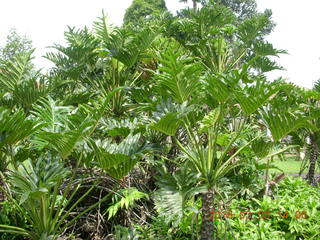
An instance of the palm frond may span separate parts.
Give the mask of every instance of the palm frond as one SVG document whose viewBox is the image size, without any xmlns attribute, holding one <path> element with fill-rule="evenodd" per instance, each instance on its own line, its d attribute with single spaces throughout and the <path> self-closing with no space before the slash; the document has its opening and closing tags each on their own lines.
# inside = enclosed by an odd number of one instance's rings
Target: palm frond
<svg viewBox="0 0 320 240">
<path fill-rule="evenodd" d="M 275 109 L 270 109 L 262 112 L 262 117 L 264 122 L 270 131 L 272 135 L 274 141 L 277 141 L 286 136 L 293 131 L 294 131 L 300 128 L 305 128 L 316 129 L 316 127 L 310 122 L 310 118 L 300 114 L 299 113 L 285 112 Z"/>
<path fill-rule="evenodd" d="M 281 86 L 276 85 L 267 83 L 265 79 L 257 79 L 254 84 L 255 85 L 249 86 L 247 86 L 235 92 L 235 96 L 242 109 L 246 115 L 249 115 L 253 113 L 263 106 L 263 104 L 277 93 L 281 88 Z"/>
<path fill-rule="evenodd" d="M 43 125 L 39 121 L 35 121 L 27 118 L 23 111 L 19 110 L 12 114 L 9 110 L 0 107 L 0 147 L 6 144 L 12 145 L 17 143 L 33 134 L 40 129 Z"/>
<path fill-rule="evenodd" d="M 113 177 L 120 179 L 128 174 L 136 164 L 143 156 L 148 149 L 146 146 L 140 143 L 140 133 L 135 135 L 129 135 L 119 144 L 115 144 L 108 142 L 105 146 L 100 146 L 95 142 L 91 140 L 90 144 L 93 151 L 94 159 L 97 162 L 98 166 L 104 170 Z"/>
<path fill-rule="evenodd" d="M 108 219 L 109 219 L 115 216 L 118 212 L 120 210 L 124 208 L 127 209 L 135 206 L 135 203 L 139 200 L 146 198 L 148 199 L 149 197 L 147 194 L 139 191 L 135 188 L 125 188 L 127 189 L 123 189 L 118 193 L 114 195 L 112 200 L 112 204 L 107 210 L 108 215 Z"/>
<path fill-rule="evenodd" d="M 7 61 L 3 63 L 3 68 L 0 72 L 0 88 L 8 92 L 13 92 L 17 84 L 19 84 L 24 81 L 25 81 L 28 76 L 28 74 L 30 70 L 30 62 L 32 58 L 31 56 L 33 52 L 34 51 L 29 51 L 29 52 L 22 54 L 17 55 L 14 59 L 14 61 Z"/>
<path fill-rule="evenodd" d="M 200 84 L 199 77 L 203 67 L 198 63 L 194 63 L 192 58 L 185 56 L 184 52 L 176 45 L 172 45 L 165 51 L 160 53 L 159 60 L 161 64 L 159 68 L 161 73 L 156 73 L 155 76 L 159 81 L 159 85 L 158 86 L 161 91 L 166 90 L 169 96 L 175 99 L 178 103 L 182 103 L 188 100 L 198 91 Z"/>
</svg>

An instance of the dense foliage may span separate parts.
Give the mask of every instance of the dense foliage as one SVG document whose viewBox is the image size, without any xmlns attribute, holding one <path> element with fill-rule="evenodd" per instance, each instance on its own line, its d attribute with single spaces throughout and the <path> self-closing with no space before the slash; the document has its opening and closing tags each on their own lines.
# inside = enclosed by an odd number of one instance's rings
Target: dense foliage
<svg viewBox="0 0 320 240">
<path fill-rule="evenodd" d="M 128 24 L 118 28 L 109 25 L 104 15 L 95 22 L 92 29 L 69 28 L 65 33 L 66 45 L 55 44 L 45 57 L 55 64 L 46 75 L 35 71 L 31 63 L 33 51 L 22 51 L 9 60 L 4 59 L 0 72 L 0 229 L 1 239 L 55 240 L 59 238 L 68 239 L 217 239 L 318 239 L 319 235 L 319 192 L 315 173 L 318 160 L 319 112 L 317 108 L 320 97 L 319 89 L 305 90 L 279 79 L 273 82 L 267 81 L 266 73 L 281 68 L 273 59 L 287 52 L 276 48 L 264 38 L 273 27 L 270 12 L 258 13 L 253 1 L 202 1 L 192 9 L 184 9 L 175 16 L 168 13 L 158 16 L 150 6 L 156 1 L 135 1 L 126 14 L 127 21 L 132 23 L 130 11 L 141 5 L 138 9 L 139 27 Z M 269 174 L 275 159 L 282 158 L 295 151 L 301 152 L 306 142 L 307 150 L 308 177 L 310 185 L 304 180 Z M 231 212 L 236 215 L 216 218 L 215 212 Z M 265 218 L 247 219 L 260 212 Z M 157 7 L 165 9 L 164 1 L 159 1 Z M 271 212 L 279 217 L 268 218 Z M 150 20 L 144 17 L 154 14 Z"/>
<path fill-rule="evenodd" d="M 125 16 L 124 14 L 123 24 L 128 26 L 134 29 L 138 26 L 142 26 L 146 21 L 147 19 L 165 12 L 167 11 L 166 5 L 164 0 L 134 0 L 131 5 L 126 11 Z"/>
<path fill-rule="evenodd" d="M 17 33 L 16 29 L 11 29 L 9 34 L 7 37 L 5 46 L 1 47 L 0 48 L 0 60 L 5 61 L 12 61 L 17 54 L 21 53 L 25 53 L 31 50 L 32 48 L 32 41 L 25 36 L 22 36 Z"/>
</svg>

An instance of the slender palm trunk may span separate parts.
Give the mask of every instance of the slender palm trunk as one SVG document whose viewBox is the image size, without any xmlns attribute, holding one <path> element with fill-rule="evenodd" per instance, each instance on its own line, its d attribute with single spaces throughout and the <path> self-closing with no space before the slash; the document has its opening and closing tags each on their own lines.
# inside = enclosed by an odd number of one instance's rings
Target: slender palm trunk
<svg viewBox="0 0 320 240">
<path fill-rule="evenodd" d="M 296 157 L 296 161 L 299 161 L 300 163 L 301 159 L 301 155 L 300 146 L 299 148 L 295 148 Z"/>
<path fill-rule="evenodd" d="M 5 187 L 4 177 L 3 176 L 1 172 L 0 171 L 0 204 L 1 202 L 8 200 L 7 199 L 7 198 L 4 191 Z M 1 203 L 0 206 L 0 211 L 2 207 Z"/>
<path fill-rule="evenodd" d="M 311 146 L 310 161 L 309 170 L 307 176 L 308 176 L 308 180 L 310 184 L 314 184 L 315 168 L 316 164 L 319 154 L 318 146 L 317 144 L 316 137 L 313 135 L 312 134 L 310 138 L 311 142 Z"/>
<path fill-rule="evenodd" d="M 193 1 L 193 10 L 196 11 L 197 9 L 197 2 L 194 0 Z"/>
<path fill-rule="evenodd" d="M 270 159 L 268 159 L 267 162 L 266 170 L 265 181 L 265 190 L 264 195 L 267 196 L 269 191 L 269 180 L 268 182 L 269 178 L 269 171 Z"/>
<path fill-rule="evenodd" d="M 214 226 L 212 216 L 212 214 L 214 210 L 214 201 L 213 203 L 214 197 L 214 193 L 213 189 L 209 189 L 207 193 L 202 193 L 202 216 L 201 235 L 201 240 L 213 240 L 215 239 L 214 234 Z"/>
</svg>

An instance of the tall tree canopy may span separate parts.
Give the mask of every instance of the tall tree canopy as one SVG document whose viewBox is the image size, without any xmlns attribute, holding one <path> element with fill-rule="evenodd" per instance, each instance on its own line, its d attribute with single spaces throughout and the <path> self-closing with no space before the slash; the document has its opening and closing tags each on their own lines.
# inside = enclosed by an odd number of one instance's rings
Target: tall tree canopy
<svg viewBox="0 0 320 240">
<path fill-rule="evenodd" d="M 3 60 L 7 61 L 8 60 L 12 60 L 17 54 L 21 53 L 25 53 L 31 50 L 32 48 L 32 41 L 25 36 L 21 36 L 21 35 L 17 33 L 16 29 L 12 28 L 14 29 L 11 29 L 9 34 L 7 38 L 5 46 L 1 47 L 0 48 L 0 59 Z"/>
<path fill-rule="evenodd" d="M 167 8 L 164 0 L 133 0 L 132 4 L 131 5 L 126 11 L 123 21 L 124 25 L 141 25 L 141 22 L 147 18 L 153 15 L 156 15 L 167 10 Z"/>
<path fill-rule="evenodd" d="M 256 0 L 221 0 L 220 3 L 226 6 L 231 8 L 239 17 L 239 18 L 244 19 L 252 16 L 257 13 L 257 5 Z"/>
</svg>

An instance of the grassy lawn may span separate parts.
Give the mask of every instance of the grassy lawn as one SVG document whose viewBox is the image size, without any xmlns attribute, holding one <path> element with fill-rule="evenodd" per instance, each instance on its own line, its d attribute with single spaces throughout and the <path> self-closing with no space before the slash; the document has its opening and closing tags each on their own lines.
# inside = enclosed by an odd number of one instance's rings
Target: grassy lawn
<svg viewBox="0 0 320 240">
<path fill-rule="evenodd" d="M 283 172 L 287 174 L 295 174 L 299 173 L 301 164 L 302 164 L 302 161 L 296 161 L 296 158 L 293 156 L 287 156 L 285 161 L 283 161 L 277 158 L 275 158 L 271 164 L 271 165 L 275 165 L 277 167 L 282 170 L 283 171 L 281 171 L 277 169 L 269 169 L 270 173 L 279 173 Z M 319 174 L 319 169 L 317 166 L 316 171 L 316 173 Z M 303 173 L 307 173 L 307 170 L 309 169 L 305 169 Z"/>
<path fill-rule="evenodd" d="M 288 174 L 295 173 L 299 173 L 302 161 L 295 161 L 297 160 L 293 157 L 287 157 L 285 161 L 284 161 L 279 160 L 281 159 L 275 158 L 271 164 L 276 166 L 277 167 L 282 170 L 283 171 L 281 171 L 277 169 L 270 169 L 270 172 L 273 173 L 279 173 L 283 172 Z M 307 168 L 304 172 L 305 173 L 307 172 Z"/>
</svg>

